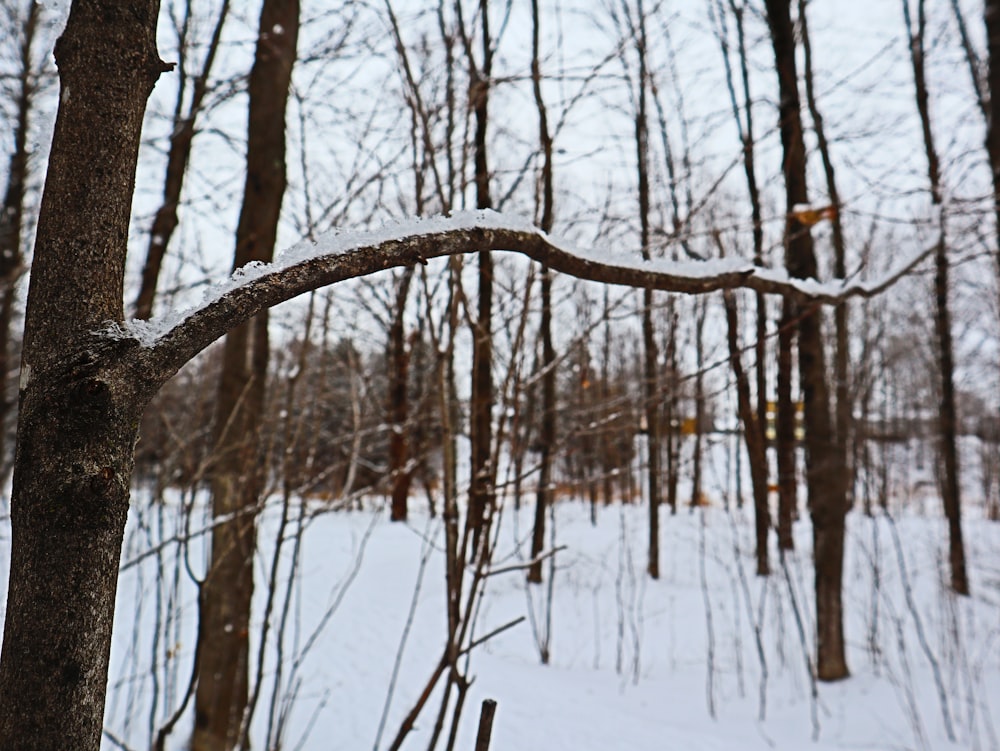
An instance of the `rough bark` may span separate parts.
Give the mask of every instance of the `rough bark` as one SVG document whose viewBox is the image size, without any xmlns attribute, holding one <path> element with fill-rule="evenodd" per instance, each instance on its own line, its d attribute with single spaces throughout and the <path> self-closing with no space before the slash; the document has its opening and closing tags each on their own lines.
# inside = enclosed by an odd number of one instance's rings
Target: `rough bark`
<svg viewBox="0 0 1000 751">
<path fill-rule="evenodd" d="M 799 310 L 798 329 L 800 382 L 803 394 L 807 460 L 807 484 L 813 527 L 817 622 L 817 677 L 822 680 L 837 680 L 848 676 L 843 629 L 842 586 L 846 501 L 843 490 L 843 462 L 836 446 L 831 417 L 821 320 L 817 309 Z M 806 156 L 799 101 L 795 34 L 790 12 L 791 0 L 766 0 L 766 9 L 778 76 L 780 100 L 779 109 L 787 214 L 785 238 L 786 267 L 790 275 L 797 278 L 816 278 L 817 266 L 810 231 L 793 215 L 793 206 L 808 202 L 806 178 Z"/>
<path fill-rule="evenodd" d="M 256 545 L 256 515 L 266 478 L 258 442 L 263 415 L 269 352 L 267 310 L 231 330 L 226 338 L 216 404 L 214 455 L 209 475 L 214 517 L 231 516 L 230 520 L 213 527 L 211 558 L 201 594 L 201 627 L 194 727 L 191 745 L 193 751 L 227 751 L 237 745 L 248 701 L 250 611 L 253 593 L 253 557 Z M 262 6 L 255 59 L 249 80 L 247 169 L 243 203 L 237 228 L 234 270 L 254 261 L 268 262 L 272 259 L 285 183 L 285 109 L 296 51 L 299 11 L 298 0 L 265 0 Z"/>
<path fill-rule="evenodd" d="M 107 320 L 122 321 L 122 280 L 140 131 L 146 100 L 160 73 L 169 68 L 157 56 L 155 39 L 157 0 L 128 3 L 95 0 L 75 3 L 55 51 L 62 92 L 39 219 L 26 314 L 22 362 L 19 425 L 13 483 L 11 572 L 0 671 L 0 746 L 4 749 L 99 749 L 120 549 L 127 511 L 133 451 L 141 410 L 151 395 L 151 383 L 135 370 L 138 348 L 126 342 L 107 343 L 93 333 Z"/>
</svg>

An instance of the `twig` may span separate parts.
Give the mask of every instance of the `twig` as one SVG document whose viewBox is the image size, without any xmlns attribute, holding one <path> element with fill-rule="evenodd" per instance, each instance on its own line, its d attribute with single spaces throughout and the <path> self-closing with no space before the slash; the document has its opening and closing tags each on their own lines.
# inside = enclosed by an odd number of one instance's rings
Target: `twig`
<svg viewBox="0 0 1000 751">
<path fill-rule="evenodd" d="M 544 552 L 527 561 L 509 565 L 486 571 L 481 576 L 485 578 L 505 573 L 526 569 L 551 557 L 568 548 L 566 545 L 561 545 Z"/>
</svg>

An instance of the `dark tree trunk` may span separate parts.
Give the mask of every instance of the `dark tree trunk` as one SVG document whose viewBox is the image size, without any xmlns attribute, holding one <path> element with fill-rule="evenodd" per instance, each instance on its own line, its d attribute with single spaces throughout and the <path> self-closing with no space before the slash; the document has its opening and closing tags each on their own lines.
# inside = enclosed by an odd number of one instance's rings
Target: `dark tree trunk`
<svg viewBox="0 0 1000 751">
<path fill-rule="evenodd" d="M 694 444 L 692 454 L 692 489 L 689 507 L 693 510 L 702 503 L 702 474 L 703 424 L 705 419 L 704 366 L 704 328 L 706 313 L 706 308 L 703 300 L 696 300 L 695 340 L 696 356 L 695 389 Z"/>
<path fill-rule="evenodd" d="M 939 447 L 942 472 L 941 487 L 944 510 L 949 530 L 949 554 L 952 588 L 957 594 L 968 595 L 970 590 L 965 563 L 964 545 L 961 524 L 961 501 L 957 438 L 957 412 L 955 400 L 954 363 L 950 308 L 948 300 L 949 286 L 949 262 L 947 250 L 944 203 L 941 184 L 940 165 L 934 140 L 929 112 L 929 93 L 925 74 L 924 43 L 926 23 L 923 0 L 918 0 L 918 14 L 917 29 L 914 33 L 909 8 L 909 0 L 903 0 L 904 17 L 910 41 L 910 55 L 914 77 L 916 101 L 927 160 L 932 203 L 939 217 L 938 238 L 935 249 L 935 270 L 934 291 L 936 307 L 935 326 L 938 342 L 940 389 L 939 418 Z"/>
<path fill-rule="evenodd" d="M 830 145 L 826 135 L 824 122 L 815 96 L 812 67 L 812 52 L 807 21 L 806 0 L 798 0 L 804 67 L 804 79 L 807 104 L 817 142 L 817 149 L 821 158 L 831 211 L 829 217 L 834 258 L 834 276 L 841 280 L 847 278 L 846 259 L 846 246 L 840 209 L 840 199 Z M 853 504 L 854 472 L 848 448 L 853 430 L 853 401 L 850 385 L 849 308 L 846 302 L 834 308 L 835 347 L 834 364 L 835 396 L 835 434 L 837 450 L 841 456 L 840 460 L 845 470 L 843 477 L 845 500 L 849 507 Z"/>
<path fill-rule="evenodd" d="M 226 337 L 216 410 L 214 455 L 210 475 L 213 515 L 232 519 L 213 527 L 211 559 L 201 593 L 201 620 L 197 690 L 195 698 L 195 722 L 191 746 L 194 751 L 227 751 L 238 743 L 248 698 L 250 608 L 253 594 L 253 556 L 256 545 L 256 517 L 266 478 L 259 444 L 269 356 L 268 317 L 266 310 L 230 332 Z M 285 108 L 296 51 L 299 11 L 298 0 L 265 0 L 261 12 L 256 55 L 249 81 L 247 171 L 243 203 L 237 230 L 233 269 L 254 261 L 271 261 L 285 186 Z"/>
<path fill-rule="evenodd" d="M 817 620 L 817 676 L 822 680 L 837 680 L 848 676 L 843 629 L 842 582 L 846 503 L 844 492 L 842 455 L 837 451 L 831 418 L 821 320 L 818 310 L 801 310 L 798 318 L 799 374 L 803 395 L 807 461 L 807 485 L 813 526 Z M 765 0 L 779 83 L 780 103 L 779 107 L 787 213 L 785 240 L 787 271 L 795 278 L 816 278 L 817 266 L 810 231 L 794 215 L 793 206 L 808 203 L 806 179 L 806 157 L 799 103 L 795 33 L 790 14 L 790 0 Z"/>
<path fill-rule="evenodd" d="M 991 168 L 994 194 L 994 210 L 996 231 L 1000 236 L 1000 0 L 984 0 L 984 19 L 986 30 L 988 58 L 987 78 L 988 100 L 986 147 Z M 1000 276 L 1000 238 L 997 238 L 998 247 L 996 254 L 998 276 Z"/>
<path fill-rule="evenodd" d="M 475 560 L 487 508 L 492 505 L 494 497 L 493 477 L 494 469 L 491 465 L 493 389 L 492 378 L 492 329 L 493 259 L 490 251 L 479 252 L 477 321 L 474 328 L 472 389 L 471 400 L 471 481 L 467 527 L 471 532 L 470 560 Z M 473 59 L 471 49 L 467 50 L 470 69 L 470 104 L 475 116 L 474 151 L 474 177 L 476 188 L 476 204 L 479 209 L 491 208 L 490 179 L 487 156 L 488 105 L 492 71 L 492 41 L 489 28 L 487 0 L 480 0 L 480 20 L 482 27 L 482 66 L 477 68 Z"/>
<path fill-rule="evenodd" d="M 75 3 L 55 52 L 62 90 L 75 94 L 61 97 L 38 226 L 26 314 L 22 361 L 18 442 L 13 481 L 11 570 L 0 671 L 0 748 L 7 750 L 64 748 L 97 751 L 100 743 L 120 549 L 127 512 L 133 451 L 141 411 L 155 387 L 135 369 L 137 346 L 106 341 L 94 333 L 111 321 L 122 321 L 122 282 L 138 146 L 146 100 L 161 72 L 170 69 L 157 56 L 155 41 L 158 1 L 125 3 L 93 1 Z"/>
<path fill-rule="evenodd" d="M 647 464 L 646 476 L 649 507 L 649 545 L 647 571 L 651 578 L 659 579 L 659 510 L 661 498 L 660 400 L 658 355 L 653 320 L 654 295 L 652 289 L 644 289 L 642 309 L 644 422 L 646 430 Z M 645 15 L 641 2 L 637 6 L 638 26 L 634 42 L 638 59 L 637 108 L 635 119 L 635 135 L 637 155 L 638 205 L 640 228 L 640 250 L 644 260 L 650 260 L 650 206 L 648 164 L 648 147 L 646 43 Z"/>
<path fill-rule="evenodd" d="M 727 340 L 730 356 L 730 365 L 736 379 L 739 417 L 744 427 L 744 439 L 750 465 L 755 517 L 757 575 L 769 575 L 768 537 L 770 525 L 767 444 L 766 430 L 768 415 L 766 368 L 767 307 L 764 295 L 756 294 L 756 340 L 754 344 L 756 388 L 756 403 L 752 403 L 749 379 L 743 366 L 738 334 L 738 312 L 733 294 L 725 293 L 723 297 L 727 318 Z M 723 53 L 732 108 L 743 146 L 744 169 L 751 206 L 754 264 L 763 266 L 764 247 L 762 211 L 755 167 L 755 143 L 752 102 L 743 17 L 745 8 L 729 0 L 736 28 L 743 101 L 742 116 L 730 70 L 727 41 L 723 43 Z M 737 504 L 742 507 L 742 496 L 737 493 Z M 722 252 L 721 239 L 716 238 Z"/>
<path fill-rule="evenodd" d="M 539 437 L 541 453 L 531 552 L 532 559 L 537 559 L 545 548 L 545 522 L 547 507 L 552 503 L 552 474 L 553 452 L 556 442 L 556 357 L 552 339 L 552 313 L 551 296 L 552 272 L 544 265 L 541 271 L 541 309 L 540 336 L 542 344 L 542 416 Z M 542 187 L 540 228 L 547 233 L 551 232 L 554 219 L 554 195 L 552 157 L 553 143 L 548 124 L 546 107 L 542 96 L 539 42 L 540 29 L 538 0 L 532 0 L 532 77 L 534 97 L 539 118 L 539 144 L 542 151 Z M 542 561 L 536 560 L 528 569 L 527 580 L 533 583 L 542 583 Z"/>
<path fill-rule="evenodd" d="M 796 438 L 797 409 L 792 396 L 792 384 L 795 332 L 795 303 L 784 299 L 778 334 L 778 356 L 776 380 L 775 430 L 778 496 L 778 522 L 777 526 L 778 546 L 780 551 L 789 551 L 794 549 L 793 525 L 798 509 Z"/>
<path fill-rule="evenodd" d="M 742 363 L 738 338 L 738 314 L 735 300 L 731 292 L 724 292 L 723 296 L 727 322 L 727 341 L 731 368 L 736 381 L 739 418 L 744 426 L 744 437 L 750 469 L 754 502 L 756 543 L 757 575 L 769 576 L 768 536 L 770 527 L 770 514 L 768 504 L 766 449 L 764 427 L 757 418 L 751 396 L 749 381 Z"/>
<path fill-rule="evenodd" d="M 414 269 L 410 267 L 403 271 L 398 281 L 395 309 L 389 332 L 388 360 L 389 400 L 388 407 L 390 431 L 389 442 L 389 474 L 391 482 L 391 502 L 390 521 L 405 521 L 408 516 L 408 500 L 414 471 L 408 466 L 410 460 L 409 419 L 409 374 L 410 352 L 407 346 L 404 322 L 405 310 Z"/>
<path fill-rule="evenodd" d="M 35 88 L 35 76 L 32 51 L 38 29 L 41 5 L 33 2 L 28 4 L 27 15 L 20 27 L 22 33 L 19 64 L 14 101 L 16 108 L 14 132 L 14 148 L 9 159 L 9 169 L 3 203 L 0 207 L 0 462 L 6 467 L 7 447 L 7 419 L 12 405 L 7 396 L 8 376 L 12 368 L 11 353 L 11 329 L 15 304 L 17 283 L 24 268 L 24 254 L 21 247 L 29 162 L 28 132 Z"/>
<path fill-rule="evenodd" d="M 150 232 L 146 258 L 141 275 L 140 288 L 136 299 L 134 316 L 139 319 L 148 319 L 151 315 L 162 262 L 173 233 L 178 223 L 178 208 L 196 129 L 196 121 L 203 107 L 204 98 L 208 88 L 208 80 L 215 58 L 229 6 L 229 0 L 223 0 L 201 72 L 194 80 L 191 100 L 186 115 L 182 115 L 183 84 L 179 90 L 164 180 L 163 200 L 154 217 Z"/>
</svg>

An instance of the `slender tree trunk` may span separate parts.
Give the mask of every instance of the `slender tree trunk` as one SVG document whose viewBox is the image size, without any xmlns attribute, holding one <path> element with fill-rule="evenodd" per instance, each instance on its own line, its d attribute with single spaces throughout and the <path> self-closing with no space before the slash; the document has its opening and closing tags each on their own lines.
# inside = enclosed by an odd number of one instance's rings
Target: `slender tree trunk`
<svg viewBox="0 0 1000 751">
<path fill-rule="evenodd" d="M 831 230 L 831 241 L 834 253 L 834 276 L 838 279 L 846 279 L 846 245 L 841 214 L 840 196 L 830 147 L 826 134 L 824 123 L 814 91 L 814 78 L 812 68 L 812 52 L 807 21 L 806 0 L 798 0 L 801 39 L 803 48 L 804 80 L 807 105 L 817 142 L 817 149 L 820 155 L 831 208 L 829 215 Z M 835 345 L 834 364 L 835 396 L 835 428 L 836 446 L 845 470 L 842 480 L 844 484 L 844 495 L 849 508 L 853 503 L 854 473 L 849 451 L 850 442 L 853 431 L 853 402 L 850 384 L 849 308 L 846 302 L 834 308 Z"/>
<path fill-rule="evenodd" d="M 227 751 L 236 745 L 247 705 L 250 611 L 253 592 L 253 556 L 256 545 L 256 518 L 266 478 L 259 444 L 269 356 L 267 311 L 232 330 L 226 337 L 216 410 L 214 459 L 210 476 L 213 516 L 232 518 L 213 527 L 211 559 L 201 593 L 202 620 L 192 751 Z M 298 0 L 265 0 L 261 12 L 256 55 L 249 81 L 247 172 L 243 204 L 237 229 L 234 269 L 253 261 L 267 262 L 272 259 L 285 183 L 285 109 L 296 52 L 299 12 Z"/>
<path fill-rule="evenodd" d="M 479 252 L 478 289 L 478 311 L 473 333 L 473 365 L 471 407 L 471 473 L 467 527 L 471 532 L 471 560 L 475 560 L 487 508 L 492 504 L 494 497 L 493 479 L 495 470 L 491 465 L 493 389 L 492 378 L 492 333 L 493 259 L 489 251 Z M 490 179 L 487 155 L 487 132 L 489 95 L 491 83 L 493 48 L 489 25 L 488 0 L 479 0 L 482 37 L 482 65 L 477 67 L 473 58 L 471 49 L 467 49 L 470 72 L 469 96 L 475 119 L 474 150 L 474 177 L 476 188 L 476 204 L 479 209 L 491 208 Z"/>
<path fill-rule="evenodd" d="M 541 273 L 541 309 L 540 336 L 542 343 L 542 417 L 539 438 L 541 453 L 531 552 L 532 559 L 537 559 L 545 548 L 545 520 L 548 506 L 552 503 L 552 455 L 556 441 L 556 357 L 552 339 L 552 308 L 551 297 L 552 275 L 547 266 L 543 266 Z M 534 96 L 539 118 L 539 141 L 542 153 L 542 188 L 540 229 L 551 233 L 553 222 L 554 200 L 552 158 L 553 148 L 541 86 L 539 39 L 540 28 L 538 0 L 532 0 L 532 79 Z M 538 560 L 528 568 L 527 581 L 534 583 L 542 583 L 542 561 Z"/>
<path fill-rule="evenodd" d="M 134 444 L 141 412 L 157 385 L 135 366 L 140 348 L 121 342 L 112 343 L 93 333 L 112 321 L 123 321 L 122 283 L 140 133 L 146 101 L 159 75 L 170 68 L 156 55 L 155 34 L 159 3 L 150 0 L 128 3 L 94 0 L 75 3 L 55 51 L 62 90 L 38 224 L 25 320 L 17 446 L 11 508 L 12 537 L 10 578 L 0 668 L 0 748 L 10 751 L 63 748 L 96 751 L 100 745 L 119 558 L 127 511 Z"/>
<path fill-rule="evenodd" d="M 389 473 L 391 480 L 391 504 L 390 517 L 392 521 L 406 521 L 408 514 L 408 499 L 414 471 L 407 466 L 410 460 L 409 419 L 409 368 L 410 352 L 407 346 L 404 322 L 404 315 L 410 286 L 414 271 L 412 266 L 404 270 L 398 280 L 396 302 L 390 327 L 388 352 L 389 400 L 388 406 L 390 430 L 389 441 Z"/>
<path fill-rule="evenodd" d="M 986 137 L 986 147 L 991 169 L 994 194 L 994 211 L 996 232 L 1000 235 L 1000 0 L 984 0 L 984 21 L 986 29 L 988 60 L 987 72 L 988 110 L 986 117 L 987 130 Z M 998 278 L 1000 278 L 1000 236 L 997 241 L 996 259 Z"/>
<path fill-rule="evenodd" d="M 766 457 L 764 427 L 757 418 L 751 398 L 749 380 L 742 364 L 738 335 L 738 313 L 735 299 L 731 292 L 724 292 L 723 297 L 727 322 L 727 341 L 731 366 L 736 382 L 739 417 L 744 426 L 744 437 L 749 462 L 754 498 L 757 575 L 769 576 L 768 536 L 770 525 L 770 515 L 768 507 Z"/>
<path fill-rule="evenodd" d="M 14 147 L 10 157 L 6 188 L 0 211 L 0 462 L 6 466 L 6 444 L 8 416 L 12 405 L 7 396 L 8 375 L 12 369 L 11 352 L 11 329 L 16 298 L 17 283 L 24 268 L 24 254 L 22 250 L 23 221 L 27 186 L 29 153 L 28 142 L 29 121 L 32 113 L 36 74 L 33 64 L 33 47 L 38 30 L 41 5 L 32 1 L 27 8 L 27 14 L 21 26 L 20 58 L 16 77 Z"/>
<path fill-rule="evenodd" d="M 948 297 L 949 289 L 949 267 L 945 221 L 945 209 L 941 183 L 940 166 L 933 135 L 929 112 L 929 95 L 925 73 L 924 43 L 926 24 L 924 0 L 918 0 L 917 28 L 914 33 L 908 0 L 903 0 L 904 17 L 910 42 L 910 54 L 915 85 L 916 101 L 927 160 L 932 203 L 938 215 L 938 238 L 935 248 L 935 271 L 934 290 L 936 306 L 935 326 L 938 342 L 940 389 L 939 420 L 939 448 L 943 473 L 941 480 L 942 499 L 949 530 L 949 555 L 952 589 L 958 594 L 969 595 L 969 585 L 966 569 L 961 520 L 961 494 L 957 442 L 957 413 L 955 399 L 953 347 Z"/>
<path fill-rule="evenodd" d="M 667 376 L 665 408 L 662 423 L 667 428 L 665 440 L 666 466 L 666 501 L 672 515 L 677 513 L 681 459 L 682 438 L 676 426 L 681 418 L 680 407 L 680 383 L 677 341 L 679 326 L 679 317 L 677 309 L 677 298 L 670 296 L 668 300 L 668 317 L 670 322 L 667 336 L 665 357 Z"/>
<path fill-rule="evenodd" d="M 803 310 L 798 318 L 799 374 L 803 394 L 807 460 L 807 484 L 814 539 L 817 645 L 817 677 L 822 680 L 838 680 L 848 676 L 843 629 L 842 587 L 846 502 L 844 492 L 842 455 L 837 451 L 831 417 L 822 331 L 821 316 L 816 310 Z M 766 8 L 779 82 L 780 104 L 779 108 L 787 211 L 785 242 L 787 271 L 795 278 L 816 278 L 817 266 L 810 231 L 794 215 L 794 205 L 808 203 L 806 179 L 806 157 L 799 103 L 795 34 L 790 13 L 790 0 L 766 0 Z"/>
<path fill-rule="evenodd" d="M 146 257 L 142 272 L 139 291 L 136 298 L 134 316 L 139 319 L 148 319 L 151 315 L 162 262 L 173 233 L 178 223 L 178 208 L 196 129 L 196 121 L 202 110 L 205 96 L 208 90 L 208 81 L 220 42 L 222 30 L 229 10 L 229 0 L 223 0 L 201 71 L 194 81 L 192 95 L 186 114 L 182 115 L 184 92 L 184 73 L 181 69 L 182 80 L 179 89 L 164 179 L 163 200 L 155 215 L 150 231 Z M 189 1 L 187 12 L 192 12 Z"/>
<path fill-rule="evenodd" d="M 706 313 L 704 299 L 695 301 L 696 310 L 695 335 L 696 361 L 695 384 L 695 408 L 694 443 L 692 457 L 692 491 L 690 501 L 691 510 L 702 504 L 702 465 L 703 425 L 705 417 L 704 368 L 704 328 Z"/>
<path fill-rule="evenodd" d="M 644 289 L 643 293 L 642 312 L 644 419 L 646 431 L 647 463 L 646 477 L 649 503 L 649 545 L 647 571 L 651 578 L 659 579 L 659 511 L 661 496 L 660 437 L 661 419 L 658 355 L 653 320 L 654 295 L 652 289 Z M 640 250 L 644 260 L 650 260 L 650 204 L 648 166 L 647 84 L 645 12 L 640 0 L 637 5 L 636 53 L 638 58 L 637 107 L 635 119 L 635 135 L 637 155 L 638 189 L 638 205 L 640 225 Z"/>
<path fill-rule="evenodd" d="M 770 520 L 766 431 L 768 412 L 766 368 L 767 308 L 765 297 L 757 292 L 755 296 L 756 310 L 756 333 L 754 370 L 757 388 L 755 405 L 751 403 L 749 380 L 743 367 L 738 336 L 738 312 L 733 294 L 724 294 L 724 305 L 726 309 L 730 363 L 736 381 L 739 417 L 744 426 L 744 439 L 750 465 L 755 517 L 757 575 L 769 575 L 768 539 Z M 735 23 L 743 101 L 742 116 L 730 67 L 725 25 L 721 29 L 723 53 L 731 104 L 743 147 L 744 169 L 751 206 L 754 264 L 763 267 L 764 259 L 762 210 L 755 168 L 755 144 L 753 112 L 743 18 L 745 6 L 736 4 L 736 0 L 729 0 L 729 6 Z M 725 18 L 725 10 L 721 0 L 717 0 L 720 20 Z M 737 504 L 742 506 L 742 494 L 737 494 Z M 791 531 L 789 518 L 787 534 L 790 541 Z M 716 237 L 722 252 L 721 240 Z"/>
<path fill-rule="evenodd" d="M 778 356 L 776 380 L 775 440 L 776 454 L 778 494 L 778 519 L 777 530 L 779 551 L 789 551 L 794 549 L 793 523 L 796 517 L 798 505 L 796 435 L 797 410 L 792 394 L 796 306 L 791 300 L 784 299 L 778 334 Z"/>
</svg>

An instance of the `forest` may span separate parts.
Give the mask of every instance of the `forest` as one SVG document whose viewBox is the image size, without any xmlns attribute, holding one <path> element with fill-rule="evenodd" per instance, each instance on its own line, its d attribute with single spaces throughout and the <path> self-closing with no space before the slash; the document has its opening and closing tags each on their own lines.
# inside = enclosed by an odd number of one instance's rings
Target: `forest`
<svg viewBox="0 0 1000 751">
<path fill-rule="evenodd" d="M 1000 749 L 1000 377 L 1000 0 L 322 0 L 0 0 L 0 622 L 0 748 L 122 750 L 632 748 Z"/>
</svg>

